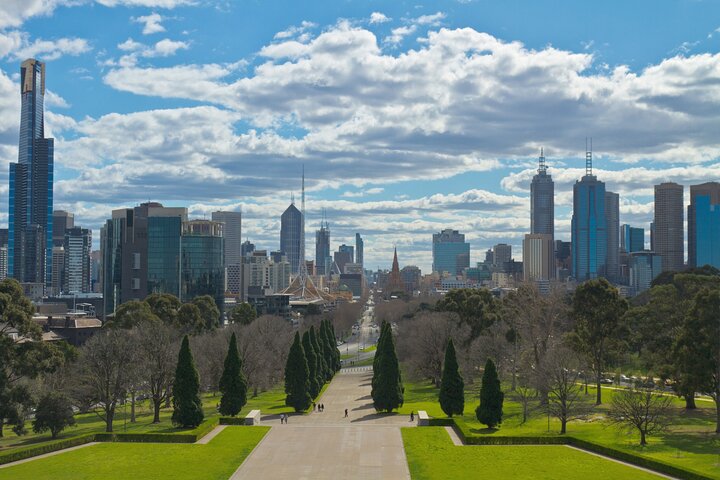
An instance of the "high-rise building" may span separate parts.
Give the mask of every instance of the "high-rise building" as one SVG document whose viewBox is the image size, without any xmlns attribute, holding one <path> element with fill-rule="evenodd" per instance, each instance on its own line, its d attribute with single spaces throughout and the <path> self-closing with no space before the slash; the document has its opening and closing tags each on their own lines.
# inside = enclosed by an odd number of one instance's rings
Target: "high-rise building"
<svg viewBox="0 0 720 480">
<path fill-rule="evenodd" d="M 707 265 L 720 267 L 720 182 L 708 182 L 700 185 L 694 185 L 690 187 L 690 204 L 688 208 L 688 266 L 692 268 Z"/>
<path fill-rule="evenodd" d="M 8 251 L 7 245 L 2 245 L 0 248 L 0 281 L 5 279 L 7 276 Z"/>
<path fill-rule="evenodd" d="M 445 229 L 439 233 L 433 234 L 433 271 L 441 274 L 445 272 L 455 276 L 462 275 L 463 270 L 469 267 L 470 263 L 470 244 L 465 241 L 465 234 L 460 234 L 457 230 Z"/>
<path fill-rule="evenodd" d="M 627 224 L 622 224 L 620 231 L 620 249 L 626 253 L 637 252 L 645 250 L 644 234 L 645 230 L 643 228 L 633 227 Z"/>
<path fill-rule="evenodd" d="M 253 254 L 251 253 L 255 251 L 255 245 L 248 240 L 247 240 L 241 244 L 241 257 L 243 258 L 247 256 Z"/>
<path fill-rule="evenodd" d="M 332 263 L 332 258 L 330 254 L 330 232 L 329 225 L 326 221 L 322 221 L 319 230 L 316 231 L 315 265 L 317 275 L 326 276 L 329 274 Z"/>
<path fill-rule="evenodd" d="M 364 241 L 359 233 L 356 233 L 355 240 L 356 238 L 355 253 L 355 263 L 360 264 L 362 267 L 364 264 Z"/>
<path fill-rule="evenodd" d="M 642 251 L 640 252 L 633 252 L 629 254 L 630 272 L 630 285 L 634 290 L 636 294 L 640 293 L 650 288 L 652 280 L 660 274 L 662 270 L 662 260 L 660 256 L 650 251 Z"/>
<path fill-rule="evenodd" d="M 303 251 L 301 255 L 302 231 L 302 227 L 303 223 L 302 214 L 292 202 L 281 216 L 280 249 L 286 254 L 291 267 L 291 273 L 294 275 L 299 274 L 301 257 L 305 255 Z"/>
<path fill-rule="evenodd" d="M 82 293 L 89 293 L 91 284 L 90 277 L 90 258 L 92 243 L 92 230 L 77 227 L 73 227 L 65 230 L 64 247 L 64 262 L 62 291 L 69 294 Z"/>
<path fill-rule="evenodd" d="M 619 276 L 619 250 L 620 242 L 619 203 L 619 194 L 607 191 L 605 192 L 605 210 L 607 233 L 607 253 L 606 264 L 604 274 L 607 278 L 613 281 L 617 281 Z"/>
<path fill-rule="evenodd" d="M 181 302 L 187 302 L 199 296 L 208 295 L 213 298 L 220 313 L 219 321 L 223 319 L 225 284 L 224 245 L 224 222 L 201 220 L 182 221 L 181 252 L 181 259 L 179 275 L 180 287 L 180 297 Z"/>
<path fill-rule="evenodd" d="M 334 253 L 334 261 L 338 268 L 340 273 L 345 273 L 345 265 L 350 263 L 354 263 L 354 247 L 343 244 L 338 247 L 338 251 Z"/>
<path fill-rule="evenodd" d="M 574 184 L 573 193 L 573 210 L 571 223 L 572 271 L 573 277 L 580 282 L 604 275 L 606 270 L 608 242 L 607 219 L 605 212 L 605 182 L 598 181 L 596 176 L 592 174 L 592 154 L 589 150 L 586 154 L 586 174 Z"/>
<path fill-rule="evenodd" d="M 63 246 L 65 238 L 65 231 L 70 228 L 74 228 L 74 214 L 63 210 L 53 210 L 53 247 Z"/>
<path fill-rule="evenodd" d="M 555 269 L 554 246 L 553 240 L 551 234 L 529 234 L 525 236 L 523 243 L 523 275 L 525 281 L 551 280 L 555 278 Z"/>
<path fill-rule="evenodd" d="M 684 211 L 683 186 L 676 183 L 667 182 L 654 186 L 654 221 L 651 227 L 651 250 L 657 253 L 661 258 L 663 271 L 681 271 L 684 267 Z"/>
<path fill-rule="evenodd" d="M 496 271 L 504 271 L 507 263 L 511 261 L 512 257 L 512 246 L 508 244 L 496 244 L 493 248 L 493 266 Z"/>
<path fill-rule="evenodd" d="M 53 248 L 52 263 L 53 261 L 52 270 L 52 274 L 51 285 L 48 293 L 53 296 L 60 295 L 64 290 L 65 274 L 64 270 L 65 266 L 65 251 L 63 246 L 55 246 Z"/>
<path fill-rule="evenodd" d="M 28 59 L 21 63 L 21 114 L 18 163 L 10 163 L 9 182 L 9 232 L 8 255 L 8 275 L 24 283 L 44 284 L 49 289 L 52 281 L 52 235 L 54 139 L 44 137 L 44 116 L 45 64 L 34 59 Z"/>
<path fill-rule="evenodd" d="M 416 266 L 404 266 L 400 271 L 400 275 L 403 282 L 405 286 L 405 292 L 412 293 L 420 288 L 420 285 L 422 276 L 420 268 Z"/>
<path fill-rule="evenodd" d="M 225 265 L 232 265 L 240 263 L 242 256 L 242 216 L 241 212 L 227 211 L 216 211 L 212 213 L 212 221 L 221 222 L 224 224 L 223 230 L 224 238 L 224 261 Z"/>
<path fill-rule="evenodd" d="M 554 237 L 554 183 L 551 176 L 547 174 L 547 168 L 542 148 L 539 159 L 539 167 L 536 174 L 533 178 L 531 184 L 531 234 L 545 234 Z"/>
</svg>

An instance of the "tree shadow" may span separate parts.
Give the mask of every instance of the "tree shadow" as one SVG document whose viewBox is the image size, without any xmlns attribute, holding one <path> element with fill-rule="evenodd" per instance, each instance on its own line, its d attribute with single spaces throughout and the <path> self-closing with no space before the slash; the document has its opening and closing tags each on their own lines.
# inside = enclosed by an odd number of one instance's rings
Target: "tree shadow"
<svg viewBox="0 0 720 480">
<path fill-rule="evenodd" d="M 365 410 L 370 409 L 374 409 L 374 407 L 372 403 L 369 403 L 353 408 L 352 411 Z"/>
<path fill-rule="evenodd" d="M 374 413 L 368 414 L 362 417 L 351 420 L 351 423 L 364 422 L 370 421 L 383 418 L 386 418 L 390 416 L 395 416 L 399 415 L 395 412 L 388 413 L 386 412 Z"/>
<path fill-rule="evenodd" d="M 359 401 L 364 400 L 368 400 L 372 398 L 371 395 L 367 395 L 360 397 L 354 400 Z"/>
</svg>

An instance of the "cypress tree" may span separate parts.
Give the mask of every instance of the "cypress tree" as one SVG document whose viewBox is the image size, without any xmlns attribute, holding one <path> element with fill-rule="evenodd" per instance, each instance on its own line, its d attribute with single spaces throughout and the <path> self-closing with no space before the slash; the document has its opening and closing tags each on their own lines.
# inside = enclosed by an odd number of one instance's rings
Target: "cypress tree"
<svg viewBox="0 0 720 480">
<path fill-rule="evenodd" d="M 310 339 L 309 331 L 304 331 L 302 338 L 302 344 L 308 366 L 309 375 L 308 379 L 309 385 L 309 393 L 312 399 L 316 398 L 320 390 L 322 384 L 318 384 L 317 371 L 317 365 L 318 367 L 317 357 L 314 348 Z"/>
<path fill-rule="evenodd" d="M 458 370 L 458 366 L 455 349 L 452 339 L 449 339 L 446 349 L 439 398 L 440 405 L 444 413 L 450 417 L 454 414 L 462 415 L 464 410 L 464 381 Z"/>
<path fill-rule="evenodd" d="M 286 405 L 291 406 L 298 412 L 306 410 L 310 405 L 312 400 L 309 391 L 309 369 L 300 339 L 300 334 L 296 332 L 294 340 L 290 348 L 285 369 L 285 383 Z"/>
<path fill-rule="evenodd" d="M 322 387 L 325 383 L 326 373 L 328 371 L 328 367 L 326 363 L 324 358 L 322 349 L 318 340 L 314 326 L 311 326 L 310 331 L 310 340 L 316 353 L 317 362 L 317 366 L 316 373 L 318 385 Z"/>
<path fill-rule="evenodd" d="M 220 402 L 219 410 L 222 415 L 236 416 L 247 402 L 247 383 L 242 371 L 242 363 L 237 346 L 236 334 L 234 332 L 231 337 L 228 352 L 224 364 L 224 369 L 220 381 L 219 386 L 222 396 Z"/>
<path fill-rule="evenodd" d="M 188 427 L 197 427 L 203 421 L 204 415 L 202 407 L 202 403 L 199 394 L 199 376 L 193 360 L 192 354 L 189 345 L 189 340 L 187 335 L 185 335 L 179 352 L 178 359 L 173 387 L 173 404 L 174 410 L 172 416 L 172 423 L 177 426 Z"/>
<path fill-rule="evenodd" d="M 384 411 L 389 412 L 403 405 L 403 389 L 398 360 L 396 354 L 394 342 L 391 331 L 386 326 L 385 338 L 382 345 L 381 356 L 378 363 L 378 369 L 376 379 L 372 393 L 374 406 L 377 411 Z"/>
<path fill-rule="evenodd" d="M 339 371 L 341 368 L 341 361 L 340 363 L 341 355 L 337 345 L 337 338 L 335 333 L 334 326 L 331 322 L 328 322 L 329 327 L 329 331 L 331 335 L 331 343 L 335 364 L 335 372 Z"/>
<path fill-rule="evenodd" d="M 320 329 L 321 339 L 320 339 L 323 343 L 324 358 L 328 367 L 326 374 L 326 380 L 331 380 L 336 370 L 335 367 L 335 361 L 330 342 L 330 336 L 327 321 L 323 319 Z"/>
<path fill-rule="evenodd" d="M 377 380 L 378 374 L 380 370 L 380 358 L 382 357 L 383 349 L 384 342 L 387 336 L 386 333 L 386 328 L 388 324 L 383 320 L 380 330 L 380 335 L 376 347 L 375 354 L 373 360 L 373 375 L 371 383 L 372 387 L 371 395 L 374 399 L 374 393 L 375 387 Z"/>
<path fill-rule="evenodd" d="M 481 385 L 480 398 L 480 403 L 476 410 L 476 416 L 479 421 L 490 428 L 494 428 L 502 422 L 504 393 L 501 390 L 500 383 L 495 365 L 490 358 L 486 363 Z"/>
</svg>

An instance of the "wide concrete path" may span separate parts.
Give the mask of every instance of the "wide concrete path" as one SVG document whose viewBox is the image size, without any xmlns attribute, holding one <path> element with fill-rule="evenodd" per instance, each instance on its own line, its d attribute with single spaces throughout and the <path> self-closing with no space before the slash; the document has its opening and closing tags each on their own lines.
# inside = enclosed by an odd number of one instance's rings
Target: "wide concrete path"
<svg viewBox="0 0 720 480">
<path fill-rule="evenodd" d="M 309 415 L 298 415 L 290 417 L 287 425 L 281 425 L 278 416 L 263 416 L 261 424 L 273 426 L 270 431 L 230 479 L 347 479 L 409 479 L 410 477 L 399 427 L 413 425 L 405 415 L 379 415 L 375 413 L 370 396 L 371 370 L 340 372 L 317 403 L 325 405 L 324 413 L 314 412 Z M 344 411 L 347 407 L 349 416 L 344 418 Z"/>
</svg>

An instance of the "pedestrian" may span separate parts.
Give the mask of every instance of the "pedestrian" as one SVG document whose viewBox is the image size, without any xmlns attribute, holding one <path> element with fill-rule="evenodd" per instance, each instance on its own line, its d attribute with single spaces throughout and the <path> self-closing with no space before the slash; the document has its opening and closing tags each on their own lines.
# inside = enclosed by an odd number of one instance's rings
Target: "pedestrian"
<svg viewBox="0 0 720 480">
<path fill-rule="evenodd" d="M 345 409 L 345 418 L 349 417 L 348 416 L 348 409 Z"/>
<path fill-rule="evenodd" d="M 316 409 L 316 404 L 313 400 L 312 404 L 313 406 L 313 411 L 317 410 Z"/>
<path fill-rule="evenodd" d="M 410 421 L 413 422 L 414 422 L 414 411 L 411 411 L 410 417 Z"/>
<path fill-rule="evenodd" d="M 321 404 L 321 409 L 324 413 L 324 404 Z"/>
</svg>

